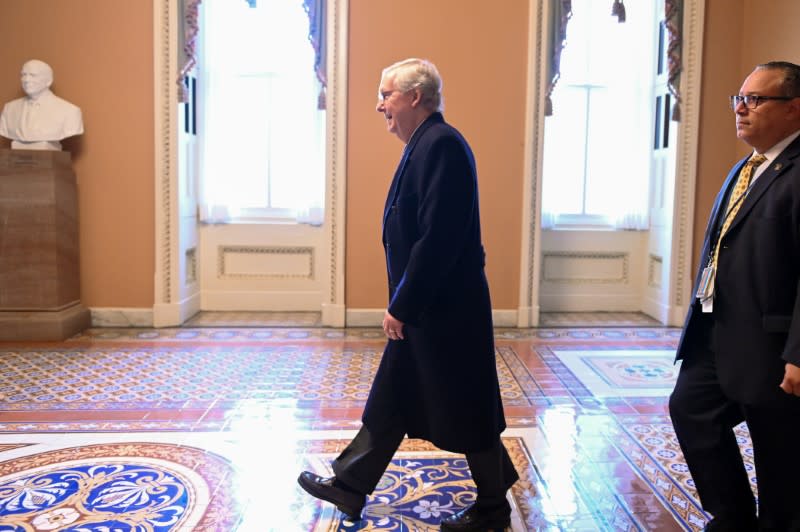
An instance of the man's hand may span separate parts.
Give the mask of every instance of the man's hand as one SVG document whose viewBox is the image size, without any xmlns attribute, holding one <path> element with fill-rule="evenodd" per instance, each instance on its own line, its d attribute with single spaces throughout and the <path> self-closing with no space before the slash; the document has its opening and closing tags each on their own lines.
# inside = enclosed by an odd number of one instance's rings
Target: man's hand
<svg viewBox="0 0 800 532">
<path fill-rule="evenodd" d="M 785 368 L 785 372 L 783 380 L 780 385 L 781 389 L 788 394 L 792 394 L 796 396 L 800 396 L 800 367 L 790 363 L 786 363 Z"/>
<path fill-rule="evenodd" d="M 403 323 L 392 316 L 387 309 L 382 323 L 383 329 L 388 338 L 392 340 L 400 340 L 404 339 L 403 330 Z M 798 376 L 798 389 L 800 392 L 800 376 Z M 796 369 L 800 372 L 800 368 Z"/>
</svg>

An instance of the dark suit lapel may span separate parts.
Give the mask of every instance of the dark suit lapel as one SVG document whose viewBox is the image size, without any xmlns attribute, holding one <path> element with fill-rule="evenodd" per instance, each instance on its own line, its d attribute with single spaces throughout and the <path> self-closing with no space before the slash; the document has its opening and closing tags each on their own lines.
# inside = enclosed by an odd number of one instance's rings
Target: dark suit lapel
<svg viewBox="0 0 800 532">
<path fill-rule="evenodd" d="M 735 165 L 730 171 L 723 184 L 712 208 L 709 218 L 709 222 L 706 230 L 705 239 L 701 256 L 701 261 L 705 261 L 709 253 L 711 248 L 716 242 L 711 242 L 717 235 L 718 228 L 721 226 L 728 200 L 731 190 L 734 185 L 739 173 L 747 158 L 744 158 Z M 705 266 L 704 262 L 701 267 Z"/>
<path fill-rule="evenodd" d="M 800 153 L 800 136 L 784 149 L 778 156 L 762 174 L 758 178 L 743 202 L 739 211 L 729 227 L 728 231 L 733 230 L 748 214 L 768 189 L 772 183 L 792 167 L 794 163 L 793 161 Z"/>
</svg>

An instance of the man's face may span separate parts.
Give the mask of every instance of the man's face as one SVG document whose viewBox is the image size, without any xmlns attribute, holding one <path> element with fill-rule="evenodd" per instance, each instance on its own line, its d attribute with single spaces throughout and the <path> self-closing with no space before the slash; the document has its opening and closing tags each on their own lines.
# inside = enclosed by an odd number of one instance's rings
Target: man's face
<svg viewBox="0 0 800 532">
<path fill-rule="evenodd" d="M 797 126 L 797 99 L 793 100 L 769 100 L 761 101 L 755 109 L 749 109 L 741 102 L 735 107 L 737 137 L 742 140 L 761 153 L 767 150 L 796 130 Z M 780 70 L 770 69 L 756 69 L 745 80 L 739 92 L 740 95 L 751 96 L 784 96 L 780 85 L 783 74 Z"/>
<path fill-rule="evenodd" d="M 414 90 L 403 92 L 396 89 L 393 78 L 383 78 L 379 86 L 378 99 L 376 111 L 383 114 L 386 120 L 388 131 L 398 136 L 402 141 L 407 143 L 416 126 L 414 114 L 414 102 L 416 94 Z"/>
<path fill-rule="evenodd" d="M 21 74 L 21 83 L 23 91 L 30 97 L 36 97 L 49 87 L 52 81 L 51 76 L 47 68 L 35 62 L 29 62 L 23 66 Z"/>
</svg>

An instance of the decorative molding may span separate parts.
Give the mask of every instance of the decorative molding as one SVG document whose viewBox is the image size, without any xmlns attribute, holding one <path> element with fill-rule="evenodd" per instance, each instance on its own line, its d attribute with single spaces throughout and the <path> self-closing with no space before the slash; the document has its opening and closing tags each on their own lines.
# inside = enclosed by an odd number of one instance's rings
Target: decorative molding
<svg viewBox="0 0 800 532">
<path fill-rule="evenodd" d="M 538 324 L 538 289 L 539 285 L 538 278 L 541 269 L 540 254 L 537 248 L 537 235 L 540 230 L 539 221 L 541 216 L 539 196 L 538 192 L 541 188 L 542 148 L 541 136 L 544 125 L 544 113 L 543 106 L 545 87 L 543 81 L 543 70 L 547 65 L 546 49 L 543 45 L 545 28 L 546 2 L 529 0 L 529 21 L 526 101 L 524 162 L 522 212 L 522 225 L 519 306 L 527 311 L 518 313 L 518 327 L 534 326 Z"/>
<path fill-rule="evenodd" d="M 662 257 L 651 254 L 648 255 L 648 275 L 647 282 L 648 286 L 655 288 L 660 289 L 662 285 L 661 281 L 662 277 L 663 261 Z"/>
<path fill-rule="evenodd" d="M 218 258 L 217 262 L 219 279 L 298 279 L 311 280 L 315 279 L 314 268 L 314 248 L 309 246 L 301 246 L 295 247 L 287 246 L 283 247 L 263 246 L 247 246 L 226 245 L 218 247 Z M 266 255 L 273 255 L 278 256 L 293 255 L 307 258 L 308 262 L 307 272 L 277 273 L 233 273 L 226 271 L 226 255 L 234 253 L 239 254 Z"/>
<path fill-rule="evenodd" d="M 620 252 L 575 252 L 566 251 L 562 252 L 543 252 L 542 282 L 570 284 L 628 284 L 630 280 L 629 277 L 629 266 L 630 258 L 628 253 Z M 621 269 L 619 277 L 584 277 L 548 276 L 548 269 L 547 267 L 548 259 L 567 260 L 606 260 L 621 261 L 619 265 Z M 584 271 L 596 272 L 595 268 L 586 268 Z"/>
<path fill-rule="evenodd" d="M 327 326 L 345 326 L 344 300 L 345 262 L 345 245 L 346 215 L 345 208 L 346 196 L 347 130 L 348 15 L 349 0 L 332 0 L 327 2 L 328 14 L 328 95 L 328 112 L 327 123 L 328 147 L 327 186 L 328 194 L 326 210 L 329 250 L 327 289 L 321 303 L 323 324 Z"/>
<path fill-rule="evenodd" d="M 174 263 L 172 233 L 173 232 L 172 209 L 174 170 L 172 158 L 175 142 L 172 121 L 173 111 L 176 106 L 177 98 L 175 86 L 173 82 L 176 69 L 172 66 L 177 63 L 176 39 L 173 31 L 176 16 L 173 12 L 174 3 L 167 0 L 155 0 L 154 9 L 154 27 L 155 99 L 155 129 L 156 229 L 156 276 L 157 281 L 155 298 L 156 304 L 172 302 L 173 296 L 172 271 Z"/>
<path fill-rule="evenodd" d="M 683 59 L 683 72 L 681 80 L 682 107 L 681 111 L 682 119 L 679 125 L 679 139 L 675 179 L 676 183 L 673 213 L 673 242 L 672 263 L 670 269 L 671 300 L 680 315 L 692 283 L 691 262 L 693 243 L 693 231 L 697 162 L 699 135 L 699 107 L 701 95 L 703 38 L 705 1 L 689 0 L 683 4 L 683 41 L 682 45 Z M 672 326 L 681 323 L 667 323 Z"/>
<path fill-rule="evenodd" d="M 338 136 L 336 127 L 330 127 L 328 137 L 328 143 L 330 151 L 328 160 L 330 161 L 329 171 L 330 175 L 328 190 L 328 202 L 330 213 L 330 276 L 329 280 L 330 284 L 328 303 L 332 304 L 336 303 L 337 272 L 337 244 L 338 240 L 337 229 L 337 176 Z M 335 124 L 338 116 L 338 106 L 339 102 L 337 89 L 339 80 L 337 67 L 339 63 L 338 32 L 338 2 L 328 3 L 328 7 L 333 7 L 333 13 L 328 13 L 328 19 L 332 21 L 333 37 L 332 42 L 327 43 L 326 49 L 331 51 L 330 56 L 334 68 L 325 70 L 334 73 L 328 81 L 332 86 L 328 87 L 328 93 L 333 96 L 334 100 L 329 108 L 330 115 L 328 119 L 331 124 Z"/>
<path fill-rule="evenodd" d="M 196 248 L 191 248 L 186 250 L 185 256 L 186 264 L 186 278 L 185 283 L 188 285 L 196 283 L 198 279 L 197 276 L 197 252 Z"/>
</svg>

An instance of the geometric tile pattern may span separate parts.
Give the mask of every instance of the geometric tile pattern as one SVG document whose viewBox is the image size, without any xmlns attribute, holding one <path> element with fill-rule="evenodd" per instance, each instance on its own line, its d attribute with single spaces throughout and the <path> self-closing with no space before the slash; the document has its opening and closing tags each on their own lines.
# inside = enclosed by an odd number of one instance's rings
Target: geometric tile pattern
<svg viewBox="0 0 800 532">
<path fill-rule="evenodd" d="M 12 530 L 54 529 L 131 530 L 134 522 L 149 530 L 299 530 L 435 530 L 441 517 L 472 500 L 474 492 L 462 459 L 418 440 L 406 440 L 364 512 L 369 519 L 349 524 L 330 505 L 318 503 L 293 484 L 301 463 L 322 473 L 349 438 L 333 431 L 359 429 L 361 409 L 386 341 L 380 329 L 209 327 L 201 328 L 145 329 L 90 329 L 70 340 L 48 344 L 0 344 L 0 439 L 0 487 L 0 522 L 15 519 Z M 502 438 L 522 478 L 511 490 L 514 530 L 700 530 L 705 520 L 665 411 L 673 365 L 660 363 L 674 349 L 681 330 L 662 327 L 496 329 L 497 368 L 509 429 Z M 241 448 L 268 449 L 266 436 L 249 436 L 258 428 L 283 438 L 281 456 L 293 477 L 276 483 L 270 476 L 249 478 L 258 469 Z M 752 453 L 745 425 L 735 429 L 755 487 Z M 264 512 L 264 487 L 281 497 L 280 507 Z M 95 443 L 116 433 L 149 441 Z M 25 448 L 55 437 L 41 452 Z M 88 444 L 68 444 L 79 432 Z M 270 521 L 279 513 L 290 521 Z M 202 443 L 214 440 L 219 448 Z"/>
<path fill-rule="evenodd" d="M 133 328 L 114 328 L 88 329 L 64 342 L 81 346 L 103 342 L 162 342 L 198 343 L 218 345 L 222 343 L 261 342 L 290 342 L 319 340 L 324 341 L 378 340 L 385 343 L 385 336 L 381 330 L 372 328 L 333 329 L 329 328 L 267 328 L 225 327 L 188 329 L 180 328 L 141 329 Z M 500 340 L 519 340 L 528 339 L 535 341 L 570 343 L 630 341 L 641 342 L 676 342 L 680 336 L 680 329 L 663 327 L 642 328 L 638 327 L 618 328 L 599 327 L 575 329 L 555 328 L 539 328 L 519 329 L 499 328 L 495 330 L 495 339 Z"/>
<path fill-rule="evenodd" d="M 381 357 L 381 344 L 338 351 L 296 345 L 216 347 L 167 346 L 148 350 L 130 346 L 107 349 L 94 348 L 80 351 L 65 349 L 34 350 L 30 349 L 8 351 L 0 360 L 0 375 L 4 376 L 0 389 L 0 409 L 8 411 L 21 410 L 80 410 L 84 409 L 131 410 L 151 408 L 205 408 L 213 404 L 219 407 L 231 407 L 242 400 L 292 400 L 305 407 L 363 407 Z M 532 398 L 541 398 L 542 393 L 509 348 L 505 348 L 496 360 L 503 398 L 508 405 L 529 405 Z"/>
<path fill-rule="evenodd" d="M 702 530 L 707 520 L 701 508 L 695 491 L 689 480 L 688 469 L 683 461 L 670 423 L 643 423 L 639 422 L 626 427 L 632 439 L 621 440 L 622 450 L 638 470 L 642 472 L 658 496 L 669 505 L 682 521 L 690 525 L 693 530 Z"/>
<path fill-rule="evenodd" d="M 625 453 L 638 469 L 644 473 L 659 495 L 677 513 L 681 520 L 690 525 L 693 530 L 702 530 L 707 520 L 700 506 L 695 487 L 683 458 L 672 426 L 668 418 L 660 416 L 648 419 L 621 420 L 632 439 L 622 440 Z M 757 498 L 755 470 L 752 453 L 752 445 L 746 425 L 742 423 L 734 429 L 752 489 Z"/>
</svg>

